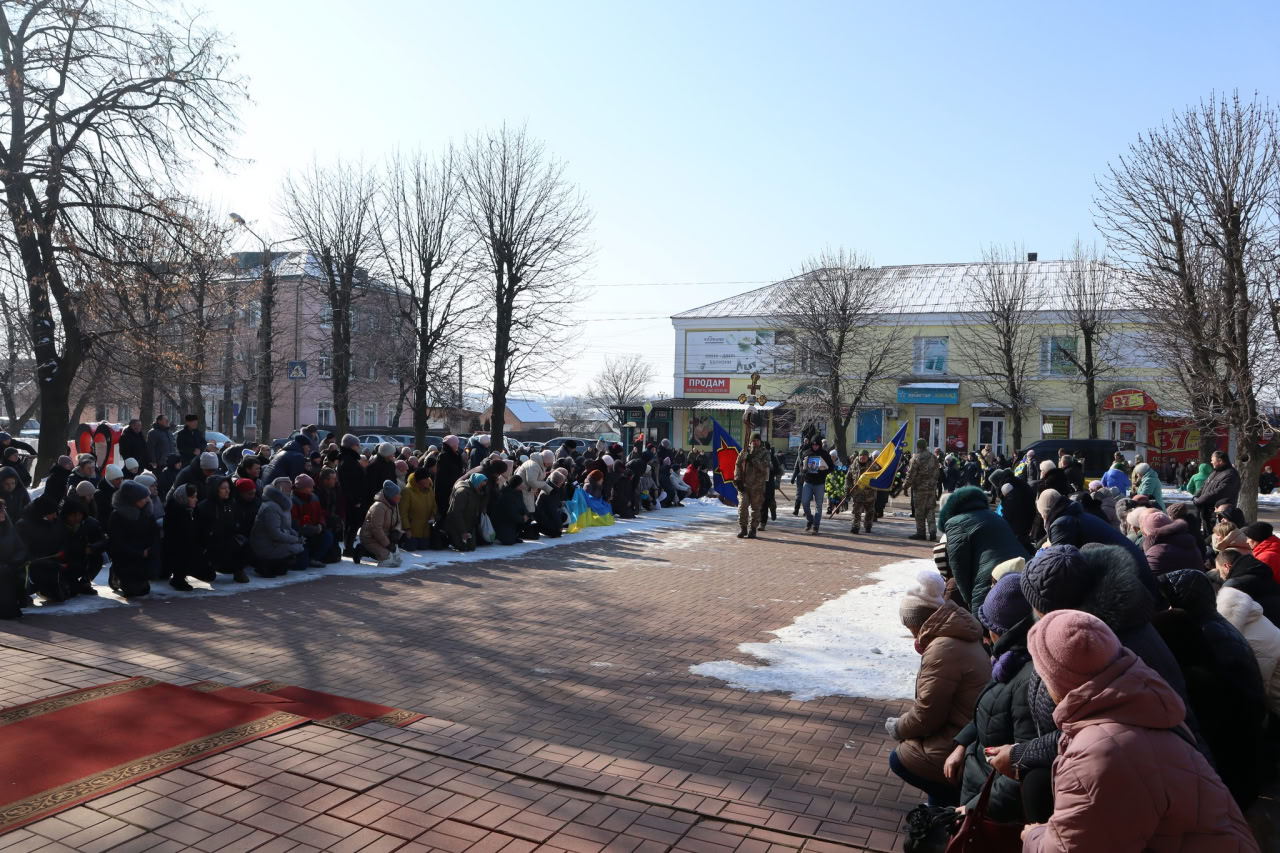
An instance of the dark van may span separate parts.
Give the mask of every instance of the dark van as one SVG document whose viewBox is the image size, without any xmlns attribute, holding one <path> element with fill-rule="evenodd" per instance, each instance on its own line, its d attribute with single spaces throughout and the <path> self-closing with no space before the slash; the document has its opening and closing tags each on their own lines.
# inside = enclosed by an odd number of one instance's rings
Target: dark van
<svg viewBox="0 0 1280 853">
<path fill-rule="evenodd" d="M 1024 458 L 1026 451 L 1034 450 L 1037 464 L 1046 460 L 1058 461 L 1060 449 L 1064 449 L 1083 464 L 1083 476 L 1087 479 L 1099 479 L 1114 462 L 1114 455 L 1119 449 L 1116 441 L 1103 439 L 1043 439 L 1030 444 L 1023 452 Z"/>
</svg>

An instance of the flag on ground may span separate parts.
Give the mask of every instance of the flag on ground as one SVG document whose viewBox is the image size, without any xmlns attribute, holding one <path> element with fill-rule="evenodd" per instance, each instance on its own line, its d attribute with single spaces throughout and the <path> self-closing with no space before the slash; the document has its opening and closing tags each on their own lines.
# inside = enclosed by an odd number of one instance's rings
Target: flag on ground
<svg viewBox="0 0 1280 853">
<path fill-rule="evenodd" d="M 904 422 L 894 437 L 879 453 L 871 469 L 859 477 L 857 485 L 885 491 L 891 490 L 897 470 L 905 454 L 907 424 Z"/>
<path fill-rule="evenodd" d="M 565 502 L 564 506 L 569 518 L 568 529 L 569 533 L 575 533 L 587 527 L 614 525 L 615 519 L 610 504 L 601 499 L 588 495 L 581 487 L 577 487 L 573 498 Z"/>
</svg>

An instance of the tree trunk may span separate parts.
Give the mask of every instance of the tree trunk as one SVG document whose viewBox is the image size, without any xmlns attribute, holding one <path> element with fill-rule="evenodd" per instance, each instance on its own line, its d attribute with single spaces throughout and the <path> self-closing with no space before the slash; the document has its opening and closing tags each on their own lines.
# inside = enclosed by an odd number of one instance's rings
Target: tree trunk
<svg viewBox="0 0 1280 853">
<path fill-rule="evenodd" d="M 261 444 L 271 444 L 271 412 L 273 393 L 273 328 L 276 280 L 271 267 L 271 251 L 264 247 L 263 260 L 263 277 L 261 297 L 261 314 L 259 328 L 259 351 L 260 361 L 257 388 L 257 441 Z M 301 318 L 294 318 L 297 323 Z"/>
<path fill-rule="evenodd" d="M 222 400 L 221 406 L 222 410 L 219 430 L 229 436 L 234 434 L 233 422 L 234 414 L 232 399 L 232 392 L 234 357 L 233 327 L 229 325 L 226 331 L 226 340 L 224 352 Z"/>
<path fill-rule="evenodd" d="M 241 384 L 240 409 L 236 417 L 235 424 L 236 430 L 235 437 L 238 442 L 245 443 L 245 430 L 248 406 L 249 404 L 249 393 L 248 382 Z"/>
<path fill-rule="evenodd" d="M 1261 437 L 1251 432 L 1239 436 L 1236 447 L 1235 460 L 1241 482 L 1237 505 L 1248 522 L 1256 521 L 1260 474 L 1266 461 L 1272 457 L 1280 446 L 1280 436 L 1273 436 L 1266 444 L 1260 444 Z"/>
<path fill-rule="evenodd" d="M 331 383 L 336 427 L 335 431 L 340 435 L 348 433 L 351 427 L 349 412 L 349 385 L 352 366 L 352 356 L 350 344 L 350 296 L 344 300 L 334 285 L 330 285 L 329 302 L 332 311 L 331 344 L 333 351 L 331 359 Z"/>
<path fill-rule="evenodd" d="M 154 361 L 150 359 L 144 359 L 140 379 L 139 418 L 145 426 L 155 421 L 155 395 L 157 382 L 156 375 L 156 369 Z M 163 465 L 163 460 L 152 460 L 158 466 Z"/>
<path fill-rule="evenodd" d="M 1211 461 L 1212 454 L 1217 448 L 1218 437 L 1213 430 L 1206 430 L 1202 429 L 1200 432 L 1199 451 L 1199 460 L 1201 464 L 1209 464 Z"/>
<path fill-rule="evenodd" d="M 1099 413 L 1096 390 L 1096 372 L 1094 364 L 1092 335 L 1087 333 L 1083 335 L 1084 341 L 1085 388 L 1089 431 L 1089 439 L 1099 439 Z"/>
<path fill-rule="evenodd" d="M 1023 411 L 1019 408 L 1011 408 L 1012 428 L 1012 446 L 1015 448 L 1015 452 L 1019 454 L 1023 453 L 1025 449 L 1022 442 L 1022 419 Z"/>
<path fill-rule="evenodd" d="M 506 370 L 509 353 L 510 333 L 510 325 L 513 308 L 510 300 L 504 299 L 498 310 L 498 319 L 495 340 L 494 367 L 490 432 L 491 438 L 490 448 L 492 452 L 500 452 L 504 449 L 503 436 L 507 395 L 508 391 Z M 499 291 L 504 293 L 506 289 L 500 282 Z"/>
<path fill-rule="evenodd" d="M 212 425 L 205 422 L 205 403 L 201 383 L 197 380 L 190 383 L 191 408 L 190 412 L 195 414 L 202 428 L 212 428 Z"/>
</svg>

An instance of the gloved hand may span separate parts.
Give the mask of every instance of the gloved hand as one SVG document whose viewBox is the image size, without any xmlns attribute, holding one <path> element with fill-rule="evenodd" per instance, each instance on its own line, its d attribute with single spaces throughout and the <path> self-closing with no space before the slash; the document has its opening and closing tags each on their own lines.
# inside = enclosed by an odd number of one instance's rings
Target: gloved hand
<svg viewBox="0 0 1280 853">
<path fill-rule="evenodd" d="M 301 529 L 303 534 L 308 537 L 319 535 L 322 530 L 321 525 L 309 524 L 307 525 L 303 525 Z"/>
<path fill-rule="evenodd" d="M 897 729 L 896 729 L 898 718 L 896 717 L 888 717 L 885 722 L 885 728 L 890 737 L 895 740 L 901 740 L 897 733 Z"/>
</svg>

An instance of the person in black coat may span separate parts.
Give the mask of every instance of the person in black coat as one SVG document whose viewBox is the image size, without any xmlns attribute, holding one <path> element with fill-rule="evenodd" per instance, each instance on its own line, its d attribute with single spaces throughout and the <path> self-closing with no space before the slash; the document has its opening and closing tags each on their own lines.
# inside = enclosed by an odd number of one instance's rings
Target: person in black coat
<svg viewBox="0 0 1280 853">
<path fill-rule="evenodd" d="M 163 522 L 162 559 L 162 577 L 167 578 L 171 587 L 179 591 L 190 591 L 194 589 L 186 579 L 188 575 L 207 581 L 212 579 L 205 560 L 203 544 L 204 540 L 196 512 L 198 493 L 196 487 L 189 483 L 173 489 L 167 502 Z"/>
<path fill-rule="evenodd" d="M 26 546 L 6 508 L 4 500 L 0 498 L 0 619 L 15 619 L 21 617 L 21 608 L 26 602 L 26 565 L 27 555 Z"/>
<path fill-rule="evenodd" d="M 68 456 L 60 456 L 50 467 L 43 482 L 44 488 L 43 493 L 59 499 L 66 495 L 68 488 L 68 481 L 74 469 L 74 461 Z"/>
<path fill-rule="evenodd" d="M 167 497 L 179 475 L 185 467 L 181 456 L 175 453 L 167 456 L 162 467 L 157 473 L 157 490 L 160 495 Z"/>
<path fill-rule="evenodd" d="M 31 476 L 27 464 L 21 457 L 21 453 L 16 447 L 9 447 L 0 452 L 0 466 L 12 468 L 23 486 L 31 487 Z"/>
<path fill-rule="evenodd" d="M 109 582 L 112 589 L 123 597 L 146 596 L 151 591 L 149 582 L 159 561 L 156 545 L 158 531 L 151 511 L 149 488 L 133 481 L 125 481 L 114 495 L 111 519 L 108 526 L 109 543 L 107 552 L 112 562 Z"/>
<path fill-rule="evenodd" d="M 260 503 L 253 480 L 243 479 L 243 487 L 238 479 L 233 488 L 228 480 L 220 481 L 207 498 L 197 504 L 196 517 L 205 559 L 211 576 L 205 579 L 212 581 L 217 573 L 231 574 L 236 582 L 246 584 L 249 580 L 245 568 L 249 556 L 248 537 Z"/>
<path fill-rule="evenodd" d="M 31 501 L 28 490 L 22 482 L 19 471 L 10 466 L 0 467 L 0 499 L 4 500 L 8 506 L 10 515 L 20 518 L 22 514 Z M 56 492 L 50 496 L 56 496 Z"/>
<path fill-rule="evenodd" d="M 1201 730 L 1211 749 L 1219 775 L 1243 811 L 1256 799 L 1261 785 L 1257 758 L 1263 723 L 1267 713 L 1265 692 L 1256 658 L 1248 642 L 1240 632 L 1216 610 L 1214 589 L 1205 572 L 1197 569 L 1183 569 L 1160 576 L 1159 581 L 1162 595 L 1173 611 L 1159 614 L 1153 621 L 1171 648 L 1185 653 L 1178 659 L 1185 667 L 1196 666 L 1195 672 L 1211 676 L 1194 705 Z M 1206 643 L 1200 654 L 1193 654 L 1196 644 L 1185 641 L 1185 626 L 1179 626 L 1177 611 L 1181 611 L 1198 627 Z"/>
<path fill-rule="evenodd" d="M 463 461 L 458 449 L 459 439 L 451 434 L 445 438 L 437 458 L 434 481 L 436 494 L 438 519 L 443 520 L 454 484 L 464 471 Z"/>
<path fill-rule="evenodd" d="M 368 491 L 366 470 L 362 462 L 359 450 L 359 440 L 355 435 L 347 434 L 342 437 L 337 468 L 338 480 L 344 506 L 344 514 L 346 521 L 343 534 L 343 556 L 355 557 L 354 543 L 356 536 L 364 519 L 367 506 Z"/>
<path fill-rule="evenodd" d="M 385 442 L 378 445 L 377 452 L 370 460 L 365 471 L 365 506 L 370 508 L 386 481 L 398 482 L 398 474 L 395 467 L 394 446 Z"/>
<path fill-rule="evenodd" d="M 58 519 L 58 502 L 54 498 L 42 496 L 29 505 L 17 525 L 17 531 L 25 547 L 28 561 L 24 580 L 44 598 L 51 601 L 62 601 L 76 593 L 69 581 L 67 555 L 68 539 L 64 526 Z M 25 584 L 18 605 L 28 604 Z"/>
<path fill-rule="evenodd" d="M 489 515 L 494 527 L 497 542 L 503 545 L 514 545 L 522 542 L 522 534 L 529 520 L 520 487 L 524 482 L 519 475 L 513 475 L 489 504 Z"/>
<path fill-rule="evenodd" d="M 619 471 L 613 487 L 611 506 L 616 518 L 631 519 L 636 517 L 635 504 L 635 477 L 631 470 L 624 465 L 619 464 Z"/>
<path fill-rule="evenodd" d="M 184 464 L 188 464 L 207 449 L 207 442 L 205 431 L 199 427 L 197 417 L 193 414 L 187 414 L 184 418 L 184 426 L 175 437 L 175 443 L 178 455 L 182 458 Z"/>
<path fill-rule="evenodd" d="M 98 484 L 95 496 L 95 517 L 105 526 L 109 526 L 110 517 L 113 510 L 112 499 L 125 479 L 119 466 L 113 464 L 107 466 Z"/>
<path fill-rule="evenodd" d="M 210 481 L 219 471 L 219 461 L 217 455 L 211 452 L 205 452 L 197 456 L 195 460 L 180 471 L 174 481 L 172 490 L 180 486 L 189 484 L 196 487 L 198 499 L 202 500 L 208 496 L 208 485 Z"/>
<path fill-rule="evenodd" d="M 1031 487 L 1022 479 L 1014 476 L 1011 470 L 1004 468 L 992 471 L 989 477 L 990 483 L 999 496 L 1002 516 L 1013 530 L 1019 541 L 1030 553 L 1034 550 L 1030 536 L 1036 518 L 1035 500 Z"/>
<path fill-rule="evenodd" d="M 268 484 L 281 477 L 287 478 L 291 481 L 301 474 L 306 472 L 307 459 L 310 452 L 310 439 L 304 435 L 298 435 L 293 438 L 263 466 L 261 481 Z"/>
<path fill-rule="evenodd" d="M 135 417 L 121 433 L 118 445 L 118 458 L 124 459 L 133 458 L 139 465 L 142 470 L 152 467 L 147 444 L 146 436 L 142 429 L 142 422 Z"/>
<path fill-rule="evenodd" d="M 1070 494 L 1078 493 L 1086 490 L 1082 463 L 1074 456 L 1064 456 L 1061 461 L 1060 469 L 1069 486 Z"/>
<path fill-rule="evenodd" d="M 1240 491 L 1241 483 L 1238 472 L 1232 465 L 1226 453 L 1222 451 L 1215 451 L 1211 458 L 1212 472 L 1192 501 L 1200 513 L 1204 539 L 1210 539 L 1215 522 L 1214 511 L 1221 504 L 1225 503 L 1234 507 Z"/>
<path fill-rule="evenodd" d="M 1037 500 L 1037 508 L 1044 519 L 1050 545 L 1071 545 L 1080 550 L 1090 544 L 1110 545 L 1124 548 L 1130 552 L 1138 565 L 1143 583 L 1154 593 L 1155 588 L 1146 556 L 1140 547 L 1103 519 L 1085 513 L 1080 504 L 1053 490 L 1045 490 Z"/>
<path fill-rule="evenodd" d="M 92 583 L 104 565 L 103 555 L 108 543 L 106 531 L 80 501 L 73 497 L 68 497 L 63 502 L 59 513 L 67 535 L 67 562 L 71 582 L 78 594 L 93 595 L 99 594 Z"/>
<path fill-rule="evenodd" d="M 567 480 L 565 473 L 562 469 L 557 468 L 550 473 L 548 480 L 552 487 L 551 492 L 539 494 L 536 500 L 534 518 L 538 533 L 549 538 L 558 538 L 562 535 L 564 523 L 563 515 L 564 491 Z"/>
<path fill-rule="evenodd" d="M 1280 628 L 1280 583 L 1277 583 L 1269 566 L 1251 555 L 1229 547 L 1217 553 L 1215 560 L 1216 572 L 1222 579 L 1222 586 L 1235 588 L 1247 594 L 1263 608 L 1264 617 Z"/>
</svg>

